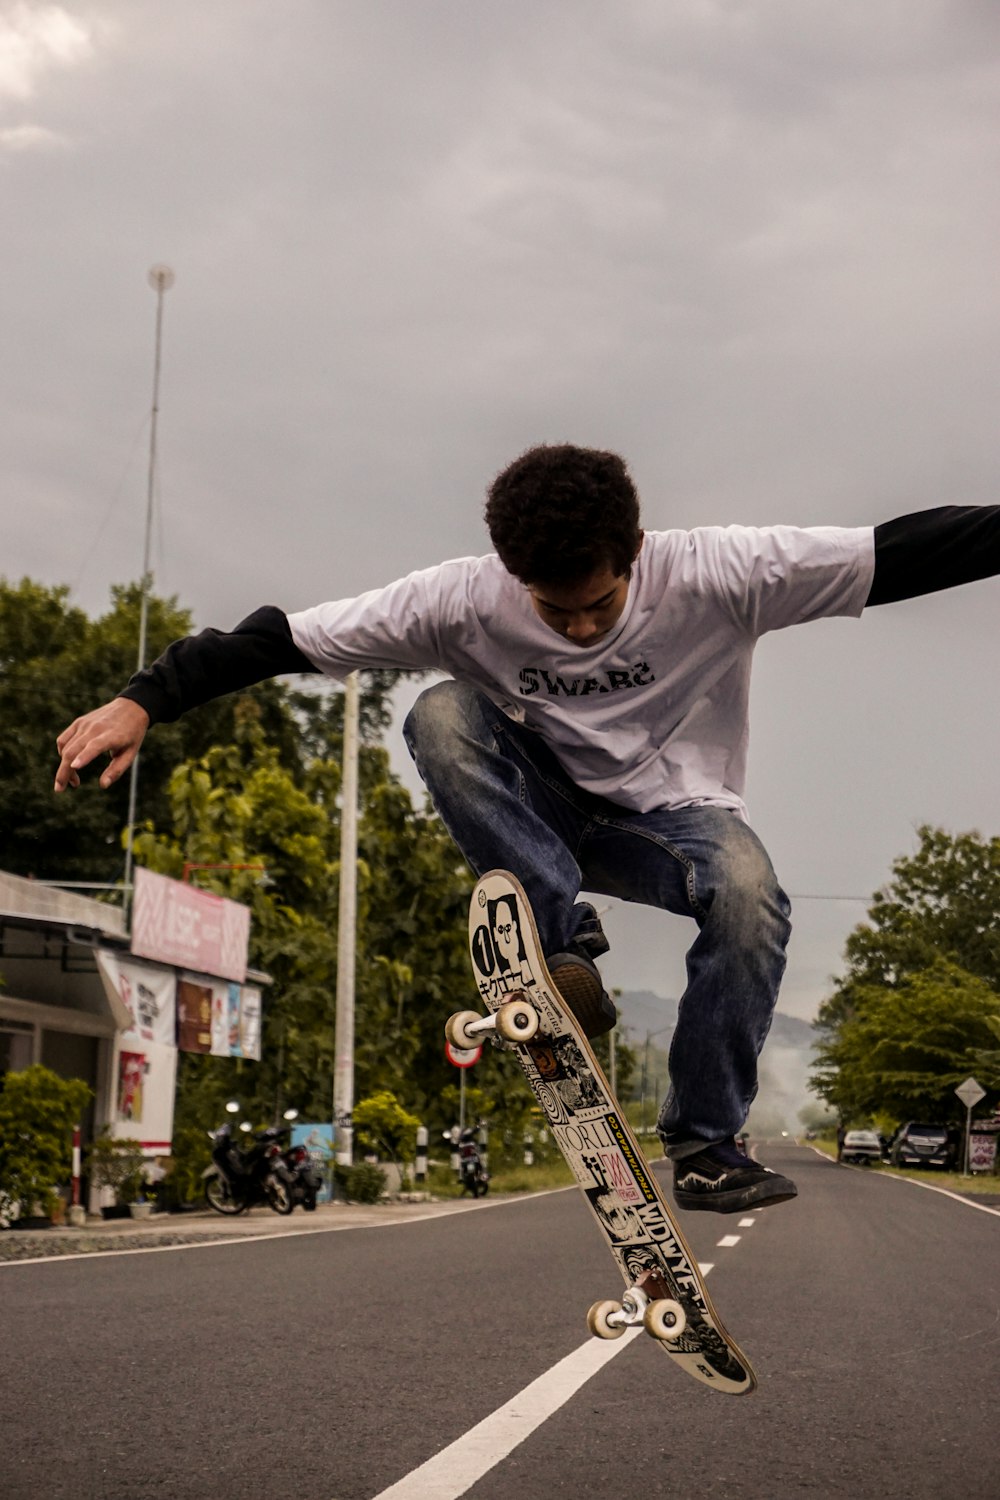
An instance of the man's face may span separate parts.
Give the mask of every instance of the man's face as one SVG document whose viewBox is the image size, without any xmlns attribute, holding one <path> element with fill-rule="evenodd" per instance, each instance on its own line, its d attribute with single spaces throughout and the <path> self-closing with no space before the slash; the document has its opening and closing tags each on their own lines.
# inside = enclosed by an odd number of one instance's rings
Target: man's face
<svg viewBox="0 0 1000 1500">
<path fill-rule="evenodd" d="M 611 633 L 625 606 L 628 592 L 628 576 L 615 574 L 604 565 L 579 582 L 568 584 L 527 584 L 533 607 L 540 618 L 561 636 L 581 648 L 592 646 Z"/>
<path fill-rule="evenodd" d="M 500 900 L 495 910 L 493 932 L 498 954 L 507 962 L 510 968 L 517 968 L 518 935 L 513 912 L 508 901 Z"/>
</svg>

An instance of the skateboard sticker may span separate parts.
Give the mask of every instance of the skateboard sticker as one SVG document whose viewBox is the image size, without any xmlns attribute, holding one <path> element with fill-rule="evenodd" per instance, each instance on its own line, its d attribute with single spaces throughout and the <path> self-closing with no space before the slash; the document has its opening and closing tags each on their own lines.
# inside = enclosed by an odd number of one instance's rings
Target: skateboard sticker
<svg viewBox="0 0 1000 1500">
<path fill-rule="evenodd" d="M 526 1050 L 541 1080 L 547 1087 L 548 1097 L 557 1099 L 561 1107 L 560 1115 L 550 1115 L 551 1122 L 601 1105 L 602 1098 L 599 1086 L 588 1068 L 578 1046 L 571 1036 L 553 1036 L 538 1043 L 526 1043 Z"/>
<path fill-rule="evenodd" d="M 535 987 L 536 981 L 528 962 L 516 898 L 512 894 L 493 899 L 487 898 L 484 905 L 485 921 L 477 927 L 471 938 L 471 951 L 477 974 L 479 992 L 486 998 L 496 1000 L 504 996 Z"/>
</svg>

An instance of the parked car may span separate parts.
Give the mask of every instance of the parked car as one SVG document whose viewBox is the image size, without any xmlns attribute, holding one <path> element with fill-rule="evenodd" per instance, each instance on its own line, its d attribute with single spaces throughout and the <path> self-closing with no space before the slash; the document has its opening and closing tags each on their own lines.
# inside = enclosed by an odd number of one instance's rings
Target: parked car
<svg viewBox="0 0 1000 1500">
<path fill-rule="evenodd" d="M 951 1162 L 951 1149 L 947 1127 L 943 1125 L 909 1122 L 900 1129 L 894 1137 L 890 1150 L 890 1160 L 896 1167 L 928 1167 L 947 1168 Z"/>
<path fill-rule="evenodd" d="M 846 1132 L 840 1156 L 842 1162 L 866 1165 L 882 1162 L 882 1144 L 879 1136 L 873 1129 L 857 1129 Z"/>
</svg>

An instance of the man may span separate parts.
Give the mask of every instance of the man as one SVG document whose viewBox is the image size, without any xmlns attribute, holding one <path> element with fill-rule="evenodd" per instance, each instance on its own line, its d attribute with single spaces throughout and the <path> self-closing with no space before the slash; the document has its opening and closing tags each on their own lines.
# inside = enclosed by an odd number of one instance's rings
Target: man
<svg viewBox="0 0 1000 1500">
<path fill-rule="evenodd" d="M 356 668 L 436 668 L 450 675 L 420 696 L 404 726 L 406 741 L 438 812 L 475 872 L 508 867 L 529 892 L 553 978 L 590 1036 L 614 1025 L 614 1012 L 594 961 L 609 947 L 592 906 L 579 900 L 581 889 L 692 916 L 699 930 L 687 957 L 688 979 L 670 1052 L 671 1085 L 657 1122 L 681 1207 L 731 1213 L 793 1198 L 794 1183 L 746 1158 L 734 1144 L 757 1090 L 756 1060 L 766 1037 L 785 963 L 790 908 L 764 849 L 748 825 L 744 803 L 750 671 L 755 642 L 768 631 L 940 589 L 1000 572 L 1000 507 L 943 508 L 865 528 L 722 528 L 642 533 L 636 492 L 623 460 L 611 453 L 558 444 L 529 450 L 500 474 L 489 490 L 485 516 L 496 554 L 447 562 L 366 594 L 288 615 L 273 607 L 259 609 L 228 634 L 210 630 L 174 644 L 112 702 L 76 721 L 60 736 L 56 791 L 79 784 L 79 772 L 102 752 L 111 756 L 100 783 L 108 787 L 130 766 L 150 723 L 167 721 L 211 698 L 279 673 L 319 671 L 340 679 Z"/>
</svg>

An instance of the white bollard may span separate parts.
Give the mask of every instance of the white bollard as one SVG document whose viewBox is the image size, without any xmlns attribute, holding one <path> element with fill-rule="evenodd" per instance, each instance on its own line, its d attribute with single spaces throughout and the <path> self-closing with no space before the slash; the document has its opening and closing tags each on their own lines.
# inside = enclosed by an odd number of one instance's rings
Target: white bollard
<svg viewBox="0 0 1000 1500">
<path fill-rule="evenodd" d="M 429 1137 L 427 1128 L 422 1125 L 418 1127 L 416 1135 L 416 1147 L 415 1180 L 422 1183 L 426 1180 L 428 1163 L 428 1141 Z"/>
</svg>

